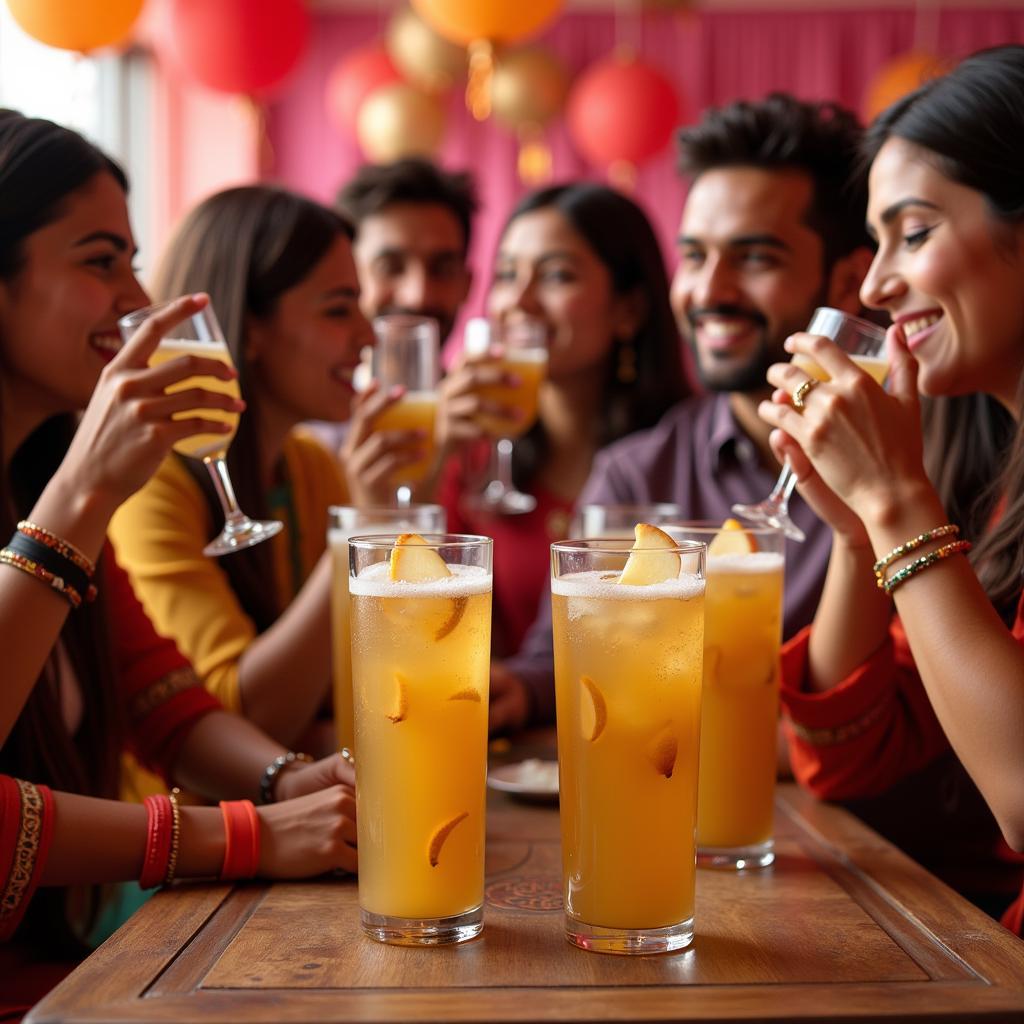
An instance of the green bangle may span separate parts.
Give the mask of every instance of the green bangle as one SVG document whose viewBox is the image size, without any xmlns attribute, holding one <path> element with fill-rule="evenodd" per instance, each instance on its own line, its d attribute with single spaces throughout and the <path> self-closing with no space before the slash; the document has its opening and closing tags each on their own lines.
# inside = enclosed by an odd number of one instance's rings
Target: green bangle
<svg viewBox="0 0 1024 1024">
<path fill-rule="evenodd" d="M 924 532 L 892 549 L 889 553 L 876 561 L 872 567 L 874 575 L 881 589 L 884 585 L 884 572 L 892 563 L 917 549 L 929 541 L 951 535 L 959 535 L 959 526 L 949 523 Z"/>
<path fill-rule="evenodd" d="M 913 576 L 923 571 L 932 565 L 955 554 L 969 551 L 972 546 L 970 542 L 965 540 L 958 540 L 947 544 L 916 559 L 895 573 L 892 577 L 880 584 L 885 593 L 890 594 L 903 583 Z"/>
</svg>

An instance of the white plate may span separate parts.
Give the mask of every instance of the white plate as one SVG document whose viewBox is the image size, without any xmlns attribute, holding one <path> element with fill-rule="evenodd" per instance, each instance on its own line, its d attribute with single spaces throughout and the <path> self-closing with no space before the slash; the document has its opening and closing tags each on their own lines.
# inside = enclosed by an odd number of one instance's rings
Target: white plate
<svg viewBox="0 0 1024 1024">
<path fill-rule="evenodd" d="M 487 783 L 492 788 L 531 800 L 555 801 L 558 797 L 557 761 L 544 761 L 536 759 L 530 759 L 526 761 L 496 767 L 489 770 Z"/>
</svg>

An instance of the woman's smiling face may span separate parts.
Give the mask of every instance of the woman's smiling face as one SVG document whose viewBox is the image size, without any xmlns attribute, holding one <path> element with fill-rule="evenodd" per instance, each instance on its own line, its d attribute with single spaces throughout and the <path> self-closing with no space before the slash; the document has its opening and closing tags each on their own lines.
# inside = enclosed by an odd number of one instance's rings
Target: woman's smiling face
<svg viewBox="0 0 1024 1024">
<path fill-rule="evenodd" d="M 885 309 L 904 330 L 908 346 L 920 364 L 919 389 L 927 395 L 990 394 L 1016 412 L 1017 387 L 1024 368 L 1024 225 L 1003 223 L 992 214 L 984 195 L 941 174 L 937 157 L 928 150 L 893 136 L 881 147 L 870 168 L 868 225 L 880 245 L 860 293 L 865 305 Z"/>
</svg>

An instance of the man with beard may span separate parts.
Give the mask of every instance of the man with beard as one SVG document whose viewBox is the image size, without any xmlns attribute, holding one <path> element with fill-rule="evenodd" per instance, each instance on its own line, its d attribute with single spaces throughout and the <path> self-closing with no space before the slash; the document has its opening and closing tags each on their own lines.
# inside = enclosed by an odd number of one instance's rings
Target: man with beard
<svg viewBox="0 0 1024 1024">
<path fill-rule="evenodd" d="M 771 450 L 767 425 L 757 416 L 758 403 L 772 394 L 765 377 L 769 364 L 789 358 L 782 345 L 789 334 L 805 329 L 816 306 L 829 305 L 855 314 L 860 309 L 858 290 L 872 258 L 865 229 L 866 181 L 855 173 L 861 130 L 854 116 L 836 105 L 804 103 L 780 93 L 761 101 L 736 103 L 707 113 L 698 125 L 680 131 L 681 172 L 692 180 L 679 229 L 679 265 L 672 286 L 673 307 L 707 393 L 682 400 L 652 429 L 631 435 L 599 453 L 578 504 L 614 505 L 671 502 L 680 506 L 686 519 L 720 522 L 731 516 L 732 503 L 758 501 L 770 492 L 780 467 Z M 554 719 L 554 696 L 550 607 L 545 603 L 518 656 L 492 667 L 491 728 L 496 731 Z M 831 532 L 796 495 L 789 511 L 808 539 L 798 548 L 788 542 L 784 634 L 788 638 L 811 621 L 819 598 L 831 542 Z"/>
<path fill-rule="evenodd" d="M 478 205 L 470 175 L 445 172 L 425 159 L 409 158 L 382 165 L 366 165 L 339 191 L 337 206 L 355 225 L 354 256 L 361 288 L 361 305 L 367 318 L 395 312 L 436 318 L 442 343 L 450 333 L 471 285 L 471 273 L 467 263 L 472 217 Z"/>
</svg>

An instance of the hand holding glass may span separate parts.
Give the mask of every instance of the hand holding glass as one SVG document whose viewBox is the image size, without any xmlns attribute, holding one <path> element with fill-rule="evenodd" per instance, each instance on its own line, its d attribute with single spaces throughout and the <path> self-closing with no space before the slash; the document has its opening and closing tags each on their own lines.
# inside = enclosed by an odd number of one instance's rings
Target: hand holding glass
<svg viewBox="0 0 1024 1024">
<path fill-rule="evenodd" d="M 238 427 L 239 413 L 230 411 L 205 409 L 196 409 L 175 414 L 175 420 L 198 416 L 232 424 L 231 433 L 193 435 L 173 446 L 179 454 L 202 461 L 209 471 L 225 517 L 224 529 L 203 550 L 207 556 L 219 556 L 243 549 L 268 539 L 280 531 L 283 525 L 277 521 L 253 521 L 238 506 L 226 462 L 227 451 Z M 176 358 L 193 355 L 217 359 L 230 366 L 232 359 L 212 306 L 208 305 L 166 332 L 149 361 L 149 366 L 156 366 Z M 212 377 L 190 377 L 167 388 L 168 394 L 196 387 L 240 397 L 237 379 L 225 381 Z M 119 328 L 125 342 L 129 341 L 149 317 L 168 305 L 163 303 L 135 311 L 119 320 Z"/>
<path fill-rule="evenodd" d="M 806 332 L 827 337 L 849 355 L 854 362 L 880 384 L 884 383 L 887 371 L 887 362 L 884 355 L 885 331 L 882 327 L 836 309 L 821 307 L 816 310 Z M 767 498 L 756 504 L 733 504 L 732 511 L 753 524 L 771 526 L 782 530 L 788 538 L 802 542 L 807 538 L 802 530 L 791 520 L 788 510 L 789 499 L 797 483 L 796 477 L 787 460 L 775 485 Z M 791 361 L 805 370 L 812 379 L 826 383 L 830 378 L 820 366 L 805 357 L 798 355 Z"/>
</svg>

